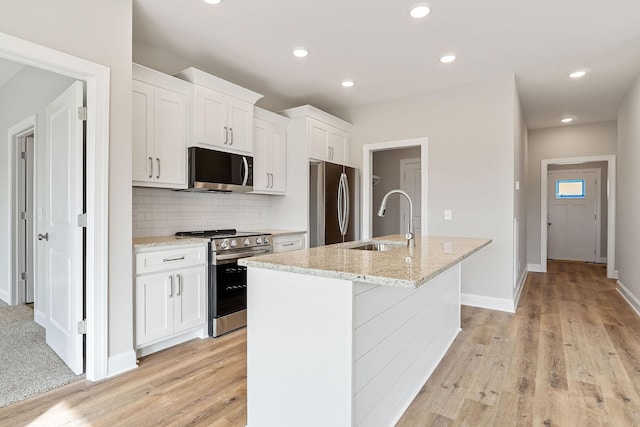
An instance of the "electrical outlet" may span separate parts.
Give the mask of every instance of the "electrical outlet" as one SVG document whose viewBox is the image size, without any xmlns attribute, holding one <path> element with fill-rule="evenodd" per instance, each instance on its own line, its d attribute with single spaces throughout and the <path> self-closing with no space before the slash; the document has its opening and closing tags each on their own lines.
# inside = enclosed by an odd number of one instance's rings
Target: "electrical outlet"
<svg viewBox="0 0 640 427">
<path fill-rule="evenodd" d="M 452 211 L 450 210 L 445 210 L 444 213 L 444 219 L 448 221 L 451 221 L 452 219 Z"/>
</svg>

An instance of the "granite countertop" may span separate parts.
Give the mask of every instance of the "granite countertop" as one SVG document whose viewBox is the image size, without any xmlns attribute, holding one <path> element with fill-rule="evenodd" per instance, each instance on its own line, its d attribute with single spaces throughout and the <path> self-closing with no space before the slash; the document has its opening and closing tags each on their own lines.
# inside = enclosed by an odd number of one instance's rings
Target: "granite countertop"
<svg viewBox="0 0 640 427">
<path fill-rule="evenodd" d="M 180 245 L 202 243 L 208 243 L 211 239 L 201 238 L 184 238 L 172 236 L 162 236 L 160 237 L 142 237 L 133 239 L 133 248 L 136 249 L 172 245 Z"/>
<path fill-rule="evenodd" d="M 393 235 L 364 241 L 350 242 L 283 253 L 240 259 L 239 264 L 244 266 L 355 281 L 373 284 L 402 287 L 416 288 L 437 276 L 490 243 L 492 239 L 430 236 L 416 236 L 416 247 L 412 249 L 402 245 L 384 252 L 348 249 L 374 240 L 398 244 L 406 241 L 402 235 Z"/>
<path fill-rule="evenodd" d="M 252 230 L 254 231 L 262 233 L 267 233 L 272 235 L 272 237 L 284 236 L 288 235 L 299 234 L 306 234 L 307 232 L 303 230 L 293 230 L 271 229 L 262 229 L 260 230 Z"/>
</svg>

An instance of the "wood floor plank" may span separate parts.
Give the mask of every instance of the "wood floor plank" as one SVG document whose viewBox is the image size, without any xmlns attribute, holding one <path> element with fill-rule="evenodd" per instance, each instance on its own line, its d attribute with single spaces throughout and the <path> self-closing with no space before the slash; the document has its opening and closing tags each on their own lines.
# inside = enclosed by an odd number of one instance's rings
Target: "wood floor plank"
<svg viewBox="0 0 640 427">
<path fill-rule="evenodd" d="M 614 281 L 605 278 L 605 267 L 594 264 L 548 261 L 548 273 L 529 273 L 515 314 L 463 306 L 461 312 L 462 330 L 441 363 L 413 401 L 397 425 L 404 427 L 450 426 L 610 426 L 615 427 L 640 426 L 640 318 L 621 297 Z M 183 426 L 242 427 L 246 426 L 246 332 L 241 330 L 217 339 L 195 340 L 140 359 L 139 369 L 98 383 L 82 381 L 0 409 L 0 426 L 19 426 Z"/>
</svg>

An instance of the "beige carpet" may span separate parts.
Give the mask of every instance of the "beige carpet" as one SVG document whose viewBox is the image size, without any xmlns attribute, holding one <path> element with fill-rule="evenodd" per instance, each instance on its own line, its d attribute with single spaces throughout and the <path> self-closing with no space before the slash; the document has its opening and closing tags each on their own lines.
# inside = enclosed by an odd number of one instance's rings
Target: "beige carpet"
<svg viewBox="0 0 640 427">
<path fill-rule="evenodd" d="M 10 404 L 69 383 L 85 377 L 76 375 L 70 370 L 45 342 L 45 330 L 33 320 L 33 310 L 27 306 L 9 306 L 0 300 L 0 408 Z"/>
</svg>

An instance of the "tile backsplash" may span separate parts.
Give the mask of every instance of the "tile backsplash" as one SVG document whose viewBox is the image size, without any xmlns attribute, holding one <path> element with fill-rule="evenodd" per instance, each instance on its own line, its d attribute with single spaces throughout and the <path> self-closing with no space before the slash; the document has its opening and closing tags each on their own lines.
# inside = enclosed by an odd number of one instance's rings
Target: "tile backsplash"
<svg viewBox="0 0 640 427">
<path fill-rule="evenodd" d="M 269 196 L 261 195 L 234 193 L 198 193 L 174 191 L 166 189 L 159 189 L 139 187 L 133 187 L 133 237 L 148 237 L 173 235 L 176 231 L 188 231 L 208 229 L 234 228 L 244 231 L 263 229 L 267 228 L 267 224 L 269 208 Z"/>
</svg>

